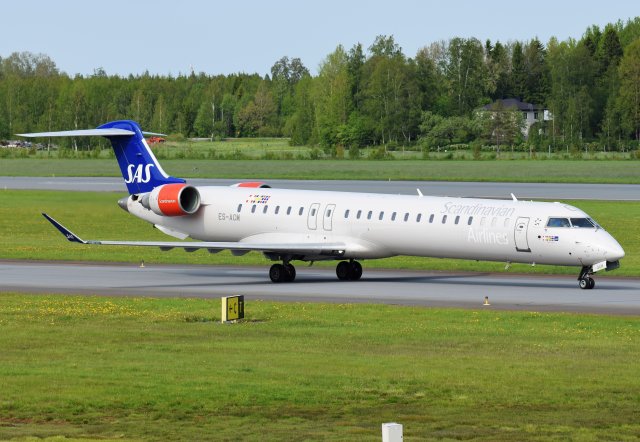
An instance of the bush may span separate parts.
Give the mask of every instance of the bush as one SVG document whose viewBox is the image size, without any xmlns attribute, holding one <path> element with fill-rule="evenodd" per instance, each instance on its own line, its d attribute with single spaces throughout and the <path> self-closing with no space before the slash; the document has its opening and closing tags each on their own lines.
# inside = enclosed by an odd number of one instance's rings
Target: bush
<svg viewBox="0 0 640 442">
<path fill-rule="evenodd" d="M 357 145 L 353 145 L 349 148 L 348 152 L 349 158 L 353 160 L 354 159 L 359 159 L 361 155 L 361 153 L 360 149 Z"/>
<path fill-rule="evenodd" d="M 322 156 L 322 152 L 319 148 L 315 147 L 310 151 L 309 155 L 310 159 L 315 160 L 320 159 Z"/>
<path fill-rule="evenodd" d="M 392 154 L 386 151 L 385 147 L 386 146 L 382 145 L 375 149 L 370 151 L 369 155 L 369 159 L 376 160 L 384 160 L 393 159 Z"/>
</svg>

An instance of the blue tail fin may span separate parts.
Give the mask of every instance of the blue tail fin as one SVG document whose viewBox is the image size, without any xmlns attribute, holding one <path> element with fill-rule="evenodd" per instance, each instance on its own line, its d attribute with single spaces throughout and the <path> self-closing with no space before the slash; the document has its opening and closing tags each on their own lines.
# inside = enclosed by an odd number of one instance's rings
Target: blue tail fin
<svg viewBox="0 0 640 442">
<path fill-rule="evenodd" d="M 121 129 L 133 132 L 133 135 L 104 135 L 110 140 L 128 190 L 130 194 L 135 194 L 148 192 L 161 185 L 172 183 L 185 183 L 185 180 L 169 176 L 162 168 L 149 147 L 138 124 L 130 120 L 122 120 L 107 123 L 98 127 L 98 129 Z"/>
</svg>

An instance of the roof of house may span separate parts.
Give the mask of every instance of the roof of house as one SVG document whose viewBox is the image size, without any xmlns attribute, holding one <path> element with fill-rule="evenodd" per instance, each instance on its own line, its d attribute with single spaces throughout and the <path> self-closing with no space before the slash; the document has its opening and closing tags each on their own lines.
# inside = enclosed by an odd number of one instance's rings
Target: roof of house
<svg viewBox="0 0 640 442">
<path fill-rule="evenodd" d="M 546 108 L 544 106 L 523 102 L 516 98 L 509 98 L 505 99 L 500 99 L 492 103 L 486 105 L 481 108 L 487 110 L 494 110 L 494 106 L 500 102 L 505 109 L 511 109 L 515 108 L 521 111 L 531 111 L 542 110 Z"/>
</svg>

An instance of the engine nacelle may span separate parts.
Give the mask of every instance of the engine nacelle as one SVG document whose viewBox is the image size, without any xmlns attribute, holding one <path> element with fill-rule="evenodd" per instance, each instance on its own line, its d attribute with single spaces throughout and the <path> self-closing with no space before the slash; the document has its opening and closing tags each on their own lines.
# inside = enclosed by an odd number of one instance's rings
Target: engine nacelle
<svg viewBox="0 0 640 442">
<path fill-rule="evenodd" d="M 272 187 L 263 182 L 242 182 L 231 185 L 231 187 L 250 188 L 268 188 Z"/>
<path fill-rule="evenodd" d="M 154 212 L 155 214 L 163 216 L 183 216 L 193 214 L 199 209 L 201 202 L 200 194 L 196 188 L 185 184 L 166 184 L 155 188 L 150 192 L 144 195 L 139 199 L 142 206 Z"/>
</svg>

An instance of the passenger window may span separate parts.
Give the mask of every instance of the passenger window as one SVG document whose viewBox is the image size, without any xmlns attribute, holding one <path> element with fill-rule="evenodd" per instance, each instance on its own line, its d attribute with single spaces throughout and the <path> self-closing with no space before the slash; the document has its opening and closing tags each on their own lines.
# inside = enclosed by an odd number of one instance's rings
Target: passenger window
<svg viewBox="0 0 640 442">
<path fill-rule="evenodd" d="M 280 206 L 276 206 L 275 211 L 276 216 L 278 213 L 279 215 L 279 210 Z"/>
<path fill-rule="evenodd" d="M 304 209 L 305 208 L 301 207 L 299 209 L 299 215 L 302 216 L 303 214 Z"/>
<path fill-rule="evenodd" d="M 348 208 L 345 212 L 344 217 L 346 220 L 349 216 L 350 211 Z"/>
<path fill-rule="evenodd" d="M 326 216 L 327 218 L 331 217 L 332 210 L 330 209 L 326 211 Z"/>
<path fill-rule="evenodd" d="M 570 223 L 568 219 L 566 218 L 549 218 L 547 225 L 547 227 L 570 227 Z"/>
<path fill-rule="evenodd" d="M 447 219 L 447 215 L 443 215 L 442 222 L 442 224 L 445 224 Z"/>
<path fill-rule="evenodd" d="M 418 224 L 421 220 L 421 218 L 422 214 L 418 214 L 416 218 L 416 222 L 418 222 Z"/>
<path fill-rule="evenodd" d="M 268 209 L 268 207 L 269 206 L 265 205 L 263 210 L 263 214 L 266 214 Z"/>
<path fill-rule="evenodd" d="M 293 207 L 289 206 L 286 213 L 288 214 L 286 215 L 290 215 L 291 213 L 292 208 Z"/>
<path fill-rule="evenodd" d="M 404 220 L 404 222 L 407 222 L 409 218 L 409 213 L 405 213 Z"/>
<path fill-rule="evenodd" d="M 433 223 L 434 219 L 434 214 L 431 214 L 429 218 L 429 223 Z"/>
<path fill-rule="evenodd" d="M 358 210 L 356 217 L 358 219 L 360 219 L 362 212 L 362 210 Z"/>
<path fill-rule="evenodd" d="M 473 220 L 473 216 L 470 216 L 468 219 L 468 225 L 472 225 Z"/>
<path fill-rule="evenodd" d="M 311 211 L 311 215 L 312 217 L 315 216 L 316 212 L 316 210 L 314 207 Z"/>
<path fill-rule="evenodd" d="M 454 223 L 457 225 L 458 223 L 459 225 L 460 216 L 458 216 L 460 215 L 456 216 Z"/>
<path fill-rule="evenodd" d="M 396 212 L 393 212 L 391 218 L 392 221 L 395 221 L 396 217 Z"/>
<path fill-rule="evenodd" d="M 367 217 L 368 220 L 370 220 L 372 216 L 372 211 L 369 211 Z"/>
<path fill-rule="evenodd" d="M 239 204 L 237 210 L 238 213 L 240 213 L 242 208 L 242 204 Z"/>
<path fill-rule="evenodd" d="M 252 207 L 251 212 L 254 213 L 255 213 L 256 209 L 256 205 L 254 204 Z"/>
<path fill-rule="evenodd" d="M 384 213 L 382 210 L 379 214 L 379 220 L 383 220 L 384 214 Z"/>
</svg>

